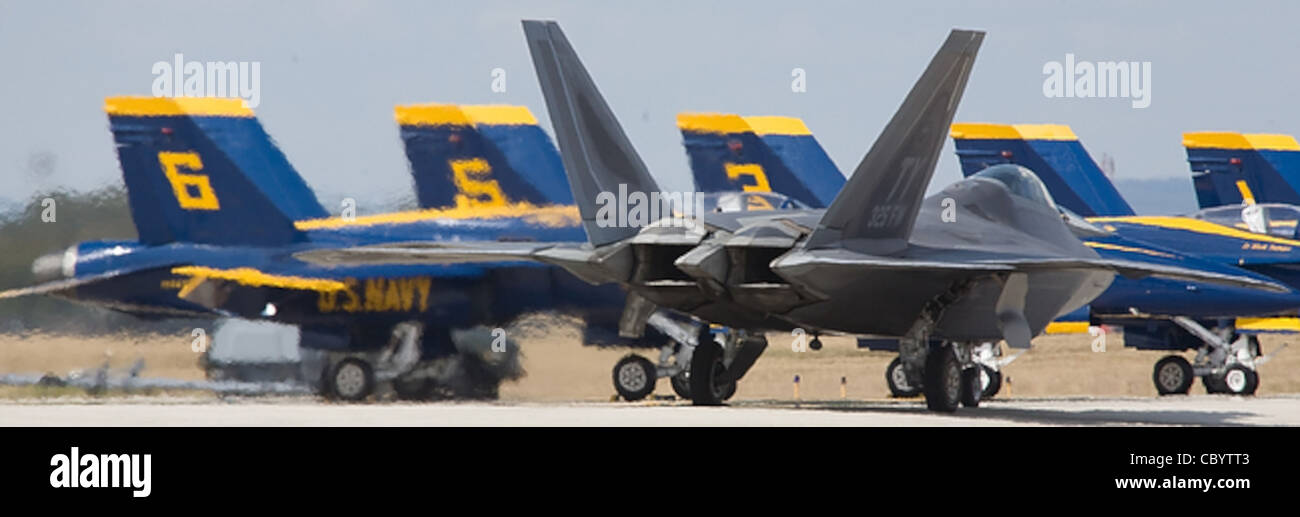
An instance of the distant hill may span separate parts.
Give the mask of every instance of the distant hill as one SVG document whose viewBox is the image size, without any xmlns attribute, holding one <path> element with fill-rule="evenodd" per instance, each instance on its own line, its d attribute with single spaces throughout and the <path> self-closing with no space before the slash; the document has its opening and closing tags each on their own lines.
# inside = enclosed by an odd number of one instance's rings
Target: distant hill
<svg viewBox="0 0 1300 517">
<path fill-rule="evenodd" d="M 1184 215 L 1198 210 L 1194 189 L 1190 177 L 1173 177 L 1160 179 L 1132 179 L 1116 181 L 1116 186 L 1138 215 Z"/>
</svg>

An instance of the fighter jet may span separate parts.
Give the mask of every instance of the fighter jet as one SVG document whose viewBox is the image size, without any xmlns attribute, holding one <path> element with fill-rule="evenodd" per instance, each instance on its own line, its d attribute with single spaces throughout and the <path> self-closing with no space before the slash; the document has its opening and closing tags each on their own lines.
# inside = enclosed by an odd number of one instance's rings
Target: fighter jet
<svg viewBox="0 0 1300 517">
<path fill-rule="evenodd" d="M 1231 338 L 1233 318 L 1270 315 L 1300 307 L 1300 291 L 1277 293 L 1248 288 L 1154 278 L 1130 279 L 1120 277 L 1101 295 L 1085 307 L 1056 320 L 1047 327 L 1046 333 L 1096 333 L 1091 324 L 1124 325 L 1124 344 L 1141 349 L 1202 351 L 1195 366 L 1176 355 L 1160 360 L 1153 375 L 1159 394 L 1186 393 L 1196 372 L 1203 376 L 1209 391 L 1249 395 L 1257 384 L 1256 366 L 1268 360 L 1232 353 L 1236 349 L 1246 349 L 1248 340 Z M 774 189 L 772 196 L 788 195 L 807 199 L 808 185 L 831 185 L 836 193 L 844 177 L 823 153 L 810 131 L 799 120 L 785 117 L 742 117 L 732 114 L 683 114 L 677 117 L 697 188 L 743 190 L 734 194 L 753 194 Z M 993 124 L 954 124 L 953 134 L 965 175 L 974 175 L 992 165 L 1014 163 L 1035 169 L 1061 210 L 1077 209 L 1090 215 L 1132 213 L 1131 209 L 1088 156 L 1067 126 L 1012 126 Z M 1196 258 L 1196 245 L 1181 246 L 1181 252 L 1144 243 L 1095 225 L 1077 228 L 1076 235 L 1102 256 L 1156 262 L 1245 276 L 1258 275 L 1229 263 L 1217 264 Z M 997 343 L 985 343 L 974 349 L 974 361 L 982 367 L 983 398 L 993 397 L 1001 386 L 1001 368 L 1018 356 L 1003 357 Z M 886 369 L 886 379 L 894 396 L 916 396 L 920 388 L 908 382 L 897 359 Z M 897 339 L 859 339 L 859 347 L 897 352 Z M 1204 342 L 1199 336 L 1212 333 L 1221 337 Z M 1219 382 L 1227 376 L 1241 382 Z M 816 338 L 808 346 L 818 350 Z"/>
<path fill-rule="evenodd" d="M 436 243 L 368 246 L 301 253 L 299 258 L 320 263 L 454 263 L 525 258 L 558 265 L 591 282 L 617 282 L 630 290 L 621 330 L 633 335 L 657 307 L 670 308 L 737 329 L 741 343 L 727 356 L 719 345 L 700 339 L 690 369 L 691 393 L 695 404 L 714 404 L 748 369 L 766 344 L 760 331 L 802 329 L 811 334 L 828 332 L 899 337 L 906 370 L 923 383 L 928 408 L 952 412 L 961 404 L 978 405 L 978 374 L 970 357 L 971 344 L 1002 339 L 1022 349 L 1052 320 L 1083 305 L 1107 288 L 1116 273 L 1190 278 L 1285 291 L 1269 281 L 1163 265 L 1102 258 L 1078 240 L 1033 172 L 1014 165 L 1000 166 L 954 184 L 928 199 L 923 196 L 985 33 L 954 29 L 845 186 L 826 209 L 693 214 L 690 203 L 664 202 L 685 197 L 660 190 L 556 22 L 524 21 L 524 28 L 588 243 Z M 671 215 L 646 218 L 646 212 Z"/>
<path fill-rule="evenodd" d="M 1285 163 L 1285 153 L 1300 151 L 1294 140 L 1284 135 L 1241 135 L 1233 133 L 1191 133 L 1183 135 L 1191 164 L 1202 173 L 1194 177 L 1200 201 L 1226 199 L 1239 203 L 1208 208 L 1186 216 L 1137 216 L 1068 126 L 1056 124 L 1006 124 L 962 123 L 953 125 L 952 133 L 964 175 L 976 174 L 990 166 L 1012 163 L 1035 168 L 1061 207 L 1087 216 L 1100 232 L 1086 242 L 1104 254 L 1142 248 L 1147 253 L 1194 255 L 1201 261 L 1297 287 L 1300 282 L 1293 265 L 1300 261 L 1300 240 L 1295 239 L 1295 222 L 1300 210 L 1290 204 L 1256 203 L 1254 192 L 1267 192 L 1269 196 L 1284 196 L 1291 191 L 1271 163 Z M 1123 327 L 1125 346 L 1146 350 L 1198 351 L 1193 363 L 1176 354 L 1158 360 L 1151 376 L 1159 394 L 1186 394 L 1198 376 L 1209 393 L 1253 394 L 1261 381 L 1257 369 L 1273 356 L 1263 354 L 1256 333 L 1297 330 L 1295 295 L 1253 292 L 1242 289 L 1149 279 L 1141 281 L 1119 281 L 1082 311 L 1082 322 Z"/>
</svg>

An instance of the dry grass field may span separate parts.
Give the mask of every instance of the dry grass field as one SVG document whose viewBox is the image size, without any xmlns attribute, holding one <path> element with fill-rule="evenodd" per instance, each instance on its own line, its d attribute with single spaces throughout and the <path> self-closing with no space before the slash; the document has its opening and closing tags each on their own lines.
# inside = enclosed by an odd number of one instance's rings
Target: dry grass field
<svg viewBox="0 0 1300 517">
<path fill-rule="evenodd" d="M 1087 396 L 1156 396 L 1151 380 L 1152 365 L 1164 354 L 1123 348 L 1115 338 L 1106 352 L 1092 352 L 1089 338 L 1085 336 L 1051 336 L 1035 339 L 1035 348 L 1007 367 L 1004 373 L 1010 380 L 998 397 Z M 848 338 L 827 338 L 821 352 L 793 352 L 787 335 L 771 334 L 769 349 L 739 386 L 736 400 L 793 400 L 793 377 L 800 376 L 799 396 L 803 400 L 835 400 L 841 398 L 840 379 L 845 379 L 848 400 L 886 399 L 888 395 L 883 374 L 892 354 L 858 350 Z M 32 373 L 53 372 L 64 376 L 71 370 L 95 368 L 109 357 L 114 368 L 126 368 L 139 358 L 147 360 L 144 375 L 182 379 L 201 379 L 204 375 L 197 362 L 198 355 L 190 350 L 190 336 L 109 336 L 90 338 L 38 335 L 24 338 L 0 335 L 0 373 Z M 501 396 L 504 401 L 609 401 L 614 392 L 611 382 L 611 366 L 629 351 L 577 346 L 578 330 L 561 326 L 521 339 L 527 376 L 502 387 Z M 1282 351 L 1273 361 L 1261 367 L 1261 394 L 1300 393 L 1300 347 Z M 0 396 L 25 398 L 35 393 L 30 388 L 0 387 Z M 1266 352 L 1271 351 L 1291 337 L 1270 335 L 1262 341 Z M 659 381 L 655 395 L 672 396 L 667 379 Z M 61 395 L 69 390 L 45 390 L 42 395 Z M 1199 381 L 1191 392 L 1204 393 Z M 641 351 L 646 355 L 654 359 L 652 351 Z"/>
</svg>

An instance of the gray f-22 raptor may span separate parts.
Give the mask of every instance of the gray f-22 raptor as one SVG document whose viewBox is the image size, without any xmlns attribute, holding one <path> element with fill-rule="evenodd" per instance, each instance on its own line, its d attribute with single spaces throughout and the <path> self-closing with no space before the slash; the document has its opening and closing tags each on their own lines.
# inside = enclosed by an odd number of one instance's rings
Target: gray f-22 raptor
<svg viewBox="0 0 1300 517">
<path fill-rule="evenodd" d="M 663 209 L 674 214 L 647 225 L 613 224 L 628 218 L 611 218 L 609 200 L 639 193 L 652 204 L 674 197 L 661 192 L 557 23 L 525 20 L 524 29 L 589 243 L 562 245 L 550 243 L 412 243 L 314 252 L 303 257 L 321 263 L 446 263 L 517 258 L 556 264 L 593 283 L 618 282 L 630 292 L 621 332 L 636 336 L 655 308 L 668 308 L 741 331 L 733 348 L 699 338 L 690 369 L 690 391 L 695 404 L 718 404 L 767 345 L 760 331 L 802 329 L 809 334 L 838 333 L 899 337 L 907 374 L 921 382 L 929 409 L 943 411 L 979 404 L 978 370 L 969 356 L 973 344 L 1003 340 L 1022 349 L 1055 318 L 1085 304 L 1108 287 L 1116 274 L 1164 276 L 1285 290 L 1261 280 L 1158 264 L 1102 259 L 1075 236 L 1087 227 L 1058 211 L 1045 187 L 1031 171 L 1014 165 L 998 166 L 956 183 L 928 199 L 924 195 L 984 35 L 979 31 L 953 30 L 840 193 L 827 209 L 691 214 L 680 205 Z"/>
</svg>

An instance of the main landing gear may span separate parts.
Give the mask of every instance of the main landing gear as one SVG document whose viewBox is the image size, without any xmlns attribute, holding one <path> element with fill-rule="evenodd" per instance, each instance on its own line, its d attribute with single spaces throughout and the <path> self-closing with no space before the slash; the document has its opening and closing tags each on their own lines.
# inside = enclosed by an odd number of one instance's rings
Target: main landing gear
<svg viewBox="0 0 1300 517">
<path fill-rule="evenodd" d="M 671 338 L 661 349 L 657 363 L 636 354 L 625 355 L 613 368 L 612 379 L 616 390 L 621 398 L 628 401 L 641 400 L 653 393 L 657 378 L 669 377 L 673 391 L 681 398 L 691 400 L 694 405 L 720 405 L 735 394 L 738 382 L 747 372 L 768 345 L 763 334 L 735 331 L 715 334 L 708 325 L 694 325 L 673 320 L 659 313 L 654 313 L 646 323 Z"/>
<path fill-rule="evenodd" d="M 1001 389 L 1003 377 L 1001 369 L 1020 356 L 1019 352 L 1009 357 L 1003 357 L 1001 348 L 998 343 L 984 342 L 972 348 L 972 362 L 978 366 L 977 373 L 981 389 L 980 400 L 992 399 Z M 923 379 L 911 379 L 903 367 L 901 356 L 895 358 L 888 366 L 885 373 L 886 380 L 892 396 L 898 398 L 910 398 L 922 394 Z"/>
<path fill-rule="evenodd" d="M 909 372 L 904 365 L 903 374 L 910 386 L 920 384 L 919 390 L 924 396 L 928 409 L 940 412 L 953 412 L 960 406 L 977 407 L 983 397 L 984 387 L 982 377 L 983 367 L 973 361 L 971 353 L 974 346 L 968 343 L 945 342 L 941 344 L 922 347 L 901 347 L 900 363 L 905 365 L 912 361 L 921 360 L 924 366 L 922 372 Z M 911 380 L 919 377 L 921 382 L 915 383 Z M 919 351 L 924 357 L 915 357 Z"/>
<path fill-rule="evenodd" d="M 1166 356 L 1156 363 L 1153 373 L 1153 381 L 1160 395 L 1187 394 L 1196 377 L 1200 377 L 1208 393 L 1243 395 L 1253 395 L 1259 386 L 1260 379 L 1257 368 L 1271 359 L 1278 351 L 1263 356 L 1257 336 L 1237 335 L 1235 340 L 1229 341 L 1234 333 L 1230 327 L 1211 331 L 1188 317 L 1172 317 L 1173 322 L 1201 340 L 1203 344 L 1191 362 L 1178 355 Z"/>
</svg>

